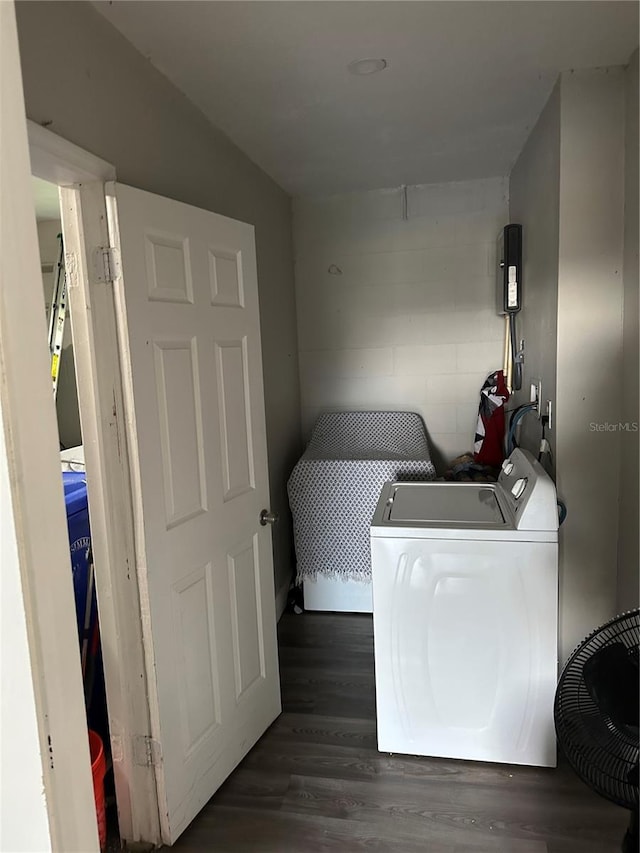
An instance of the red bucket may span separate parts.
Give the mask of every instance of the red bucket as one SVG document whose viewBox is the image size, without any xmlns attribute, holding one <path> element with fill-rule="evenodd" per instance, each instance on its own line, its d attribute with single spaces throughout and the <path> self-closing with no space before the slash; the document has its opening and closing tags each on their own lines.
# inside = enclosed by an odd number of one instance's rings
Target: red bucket
<svg viewBox="0 0 640 853">
<path fill-rule="evenodd" d="M 106 849 L 107 833 L 105 802 L 104 779 L 106 771 L 106 759 L 102 741 L 100 737 L 96 732 L 89 730 L 89 741 L 95 803 L 100 849 L 102 850 Z"/>
</svg>

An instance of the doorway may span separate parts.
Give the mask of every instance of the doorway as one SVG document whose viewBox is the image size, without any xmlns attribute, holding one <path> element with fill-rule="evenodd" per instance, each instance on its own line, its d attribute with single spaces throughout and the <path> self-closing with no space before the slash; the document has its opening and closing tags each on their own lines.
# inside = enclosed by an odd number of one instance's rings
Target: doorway
<svg viewBox="0 0 640 853">
<path fill-rule="evenodd" d="M 59 185 L 75 369 L 86 471 L 115 786 L 121 833 L 124 840 L 172 843 L 280 711 L 270 530 L 261 520 L 269 513 L 255 246 L 252 226 L 116 184 L 103 184 L 108 164 L 90 162 L 93 181 L 78 175 L 82 152 L 33 126 L 32 172 Z M 61 176 L 60 159 L 71 164 Z"/>
<path fill-rule="evenodd" d="M 111 758 L 120 829 L 123 840 L 160 842 L 155 772 L 145 753 L 144 745 L 150 737 L 149 707 L 133 539 L 133 526 L 122 397 L 113 296 L 106 287 L 96 288 L 87 272 L 86 258 L 65 258 L 68 314 L 61 343 L 56 406 L 61 453 L 60 467 L 85 476 L 91 525 L 91 550 L 95 571 L 93 578 L 99 602 L 102 645 L 97 662 L 97 692 L 101 694 L 102 669 L 111 724 L 109 733 L 102 696 L 97 701 L 102 719 L 98 725 Z M 88 245 L 108 245 L 104 200 L 104 180 L 115 176 L 113 167 L 29 121 L 28 126 L 33 188 L 37 213 L 45 305 L 51 302 L 65 215 L 68 220 L 77 203 L 81 186 L 92 185 L 89 201 L 96 198 L 96 209 L 84 211 L 90 225 L 81 236 Z M 87 496 L 85 492 L 83 511 L 87 513 Z"/>
<path fill-rule="evenodd" d="M 60 449 L 61 477 L 64 491 L 85 707 L 86 713 L 93 781 L 96 788 L 96 806 L 100 842 L 114 848 L 120 845 L 110 736 L 98 616 L 86 470 L 74 356 L 73 326 L 68 303 L 65 257 L 58 185 L 32 176 L 32 185 L 40 258 L 49 349 L 51 356 L 51 373 L 58 431 L 57 438 Z"/>
</svg>

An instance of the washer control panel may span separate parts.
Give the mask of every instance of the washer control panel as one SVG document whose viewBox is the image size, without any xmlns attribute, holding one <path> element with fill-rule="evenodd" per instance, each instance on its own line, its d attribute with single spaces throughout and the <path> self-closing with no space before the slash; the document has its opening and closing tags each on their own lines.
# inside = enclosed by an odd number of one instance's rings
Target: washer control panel
<svg viewBox="0 0 640 853">
<path fill-rule="evenodd" d="M 503 463 L 498 480 L 498 486 L 506 503 L 511 509 L 518 529 L 541 530 L 557 529 L 558 521 L 555 487 L 553 482 L 539 462 L 527 452 L 517 447 Z"/>
</svg>

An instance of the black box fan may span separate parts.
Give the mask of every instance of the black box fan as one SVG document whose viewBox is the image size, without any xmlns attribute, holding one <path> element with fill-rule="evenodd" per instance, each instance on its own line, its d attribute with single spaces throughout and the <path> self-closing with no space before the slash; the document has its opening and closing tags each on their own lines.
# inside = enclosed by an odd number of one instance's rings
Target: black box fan
<svg viewBox="0 0 640 853">
<path fill-rule="evenodd" d="M 554 706 L 555 727 L 560 746 L 577 775 L 598 794 L 632 811 L 629 828 L 622 843 L 622 853 L 638 853 L 639 733 L 639 677 L 640 609 L 616 617 L 590 634 L 574 651 L 564 668 L 557 689 Z"/>
</svg>

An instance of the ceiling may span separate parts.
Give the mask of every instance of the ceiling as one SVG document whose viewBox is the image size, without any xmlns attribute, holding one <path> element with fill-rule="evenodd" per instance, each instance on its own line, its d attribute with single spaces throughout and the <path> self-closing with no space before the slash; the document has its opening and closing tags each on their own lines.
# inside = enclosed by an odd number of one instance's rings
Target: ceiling
<svg viewBox="0 0 640 853">
<path fill-rule="evenodd" d="M 316 195 L 420 183 L 442 182 L 508 174 L 544 105 L 560 70 L 625 64 L 638 43 L 638 2 L 584 2 L 577 0 L 546 2 L 383 2 L 243 2 L 192 2 L 188 0 L 114 0 L 95 4 L 99 11 L 252 159 L 292 195 Z M 351 61 L 364 58 L 385 58 L 389 66 L 380 73 L 356 77 L 346 69 Z"/>
<path fill-rule="evenodd" d="M 58 186 L 32 176 L 32 191 L 37 221 L 52 220 L 60 220 L 60 207 L 58 191 Z"/>
</svg>

